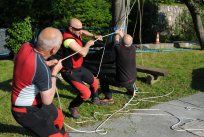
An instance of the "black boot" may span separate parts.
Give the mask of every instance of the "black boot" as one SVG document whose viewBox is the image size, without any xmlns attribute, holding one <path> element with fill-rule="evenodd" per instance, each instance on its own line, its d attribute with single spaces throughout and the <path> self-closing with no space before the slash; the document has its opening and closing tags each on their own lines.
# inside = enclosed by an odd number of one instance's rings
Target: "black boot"
<svg viewBox="0 0 204 137">
<path fill-rule="evenodd" d="M 84 101 L 80 96 L 79 94 L 70 104 L 68 109 L 70 110 L 72 117 L 77 119 L 80 118 L 80 115 L 78 111 L 78 108 Z"/>
<path fill-rule="evenodd" d="M 90 86 L 91 94 L 91 100 L 94 105 L 102 105 L 99 98 L 98 91 L 94 92 L 92 88 Z"/>
</svg>

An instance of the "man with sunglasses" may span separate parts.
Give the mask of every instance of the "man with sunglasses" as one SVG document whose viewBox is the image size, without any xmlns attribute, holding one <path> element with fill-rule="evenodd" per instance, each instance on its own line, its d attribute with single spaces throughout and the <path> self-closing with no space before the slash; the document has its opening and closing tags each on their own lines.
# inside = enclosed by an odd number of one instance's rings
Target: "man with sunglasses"
<svg viewBox="0 0 204 137">
<path fill-rule="evenodd" d="M 63 68 L 61 72 L 63 79 L 67 82 L 78 91 L 79 91 L 79 93 L 75 99 L 71 102 L 68 108 L 70 111 L 73 118 L 79 118 L 80 116 L 79 112 L 78 111 L 78 107 L 85 101 L 92 97 L 93 104 L 95 104 L 99 105 L 100 101 L 98 97 L 98 81 L 89 70 L 88 70 L 82 66 L 83 62 L 83 58 L 86 56 L 89 51 L 89 49 L 93 44 L 94 46 L 94 42 L 93 40 L 89 40 L 84 46 L 82 42 L 82 37 L 83 35 L 95 38 L 95 39 L 102 40 L 102 36 L 100 35 L 95 35 L 87 31 L 82 28 L 82 24 L 80 20 L 76 18 L 72 18 L 69 23 L 69 25 L 67 29 L 68 30 L 64 32 L 63 37 L 63 49 L 62 47 L 63 56 L 65 57 L 69 55 L 73 54 L 77 52 L 78 53 L 72 56 L 72 57 L 67 59 L 62 62 L 63 66 Z M 85 85 L 85 83 L 90 85 L 90 88 Z"/>
</svg>

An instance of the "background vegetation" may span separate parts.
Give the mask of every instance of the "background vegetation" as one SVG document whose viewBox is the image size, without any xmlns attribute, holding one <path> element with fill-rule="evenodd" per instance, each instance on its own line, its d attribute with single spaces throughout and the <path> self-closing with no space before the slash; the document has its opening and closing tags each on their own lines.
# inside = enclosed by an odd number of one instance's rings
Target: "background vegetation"
<svg viewBox="0 0 204 137">
<path fill-rule="evenodd" d="M 14 53 L 15 54 L 17 53 L 22 44 L 23 43 L 29 40 L 31 40 L 33 36 L 31 35 L 33 34 L 32 31 L 31 21 L 30 17 L 25 18 L 22 22 L 21 20 L 14 23 L 12 23 L 11 27 L 7 29 L 7 34 L 8 32 L 9 37 L 6 41 L 7 43 L 7 47 L 11 49 Z"/>
<path fill-rule="evenodd" d="M 11 40 L 8 40 L 7 46 L 11 48 L 15 54 L 18 48 L 22 43 L 31 39 L 31 36 L 36 36 L 42 28 L 49 26 L 57 27 L 60 29 L 65 29 L 70 18 L 76 17 L 82 20 L 84 27 L 95 33 L 106 34 L 110 32 L 112 27 L 111 6 L 111 0 L 45 0 L 18 0 L 14 1 L 10 0 L 3 0 L 0 4 L 0 10 L 1 14 L 0 23 L 0 28 L 4 27 L 8 29 L 8 35 L 10 35 Z M 185 12 L 178 17 L 175 26 L 176 26 L 174 31 L 170 33 L 170 29 L 167 21 L 165 16 L 159 18 L 159 5 L 163 4 L 174 5 L 176 4 L 185 6 L 181 1 L 175 0 L 145 0 L 144 5 L 140 7 L 142 13 L 142 25 L 141 34 L 142 43 L 150 43 L 155 42 L 156 32 L 161 32 L 166 35 L 162 35 L 161 38 L 162 42 L 171 42 L 175 40 L 197 40 L 191 16 L 190 16 L 189 12 Z M 135 30 L 134 37 L 134 43 L 140 43 L 139 37 L 140 27 L 140 20 L 138 10 L 138 4 L 135 4 L 134 8 L 133 8 L 129 17 L 129 26 L 128 33 L 132 34 Z M 19 32 L 23 38 L 16 38 L 18 35 Z M 25 20 L 28 16 L 29 20 Z M 201 6 L 201 11 L 204 6 Z M 204 23 L 204 17 L 202 17 L 203 21 Z M 136 23 L 136 29 L 134 29 Z M 32 29 L 32 35 L 30 31 L 31 31 Z"/>
</svg>

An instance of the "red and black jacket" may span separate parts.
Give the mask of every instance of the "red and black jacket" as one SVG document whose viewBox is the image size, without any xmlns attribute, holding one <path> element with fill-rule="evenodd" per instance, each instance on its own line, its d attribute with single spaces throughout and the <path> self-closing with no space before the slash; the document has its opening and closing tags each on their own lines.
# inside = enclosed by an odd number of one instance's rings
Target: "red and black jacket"
<svg viewBox="0 0 204 137">
<path fill-rule="evenodd" d="M 68 69 L 73 68 L 71 69 L 80 68 L 82 66 L 83 62 L 83 56 L 79 54 L 75 54 L 75 55 L 69 58 L 64 61 L 63 60 L 62 66 L 63 64 L 63 68 Z M 76 35 L 70 33 L 70 32 L 67 31 L 63 33 L 63 42 L 68 39 L 75 39 L 78 44 L 82 47 L 83 47 L 82 40 L 81 42 L 81 37 L 77 37 Z M 62 49 L 63 49 L 62 53 L 63 51 L 63 57 L 65 57 L 74 53 L 76 52 L 74 51 L 73 50 L 69 48 L 65 48 L 63 44 Z"/>
</svg>

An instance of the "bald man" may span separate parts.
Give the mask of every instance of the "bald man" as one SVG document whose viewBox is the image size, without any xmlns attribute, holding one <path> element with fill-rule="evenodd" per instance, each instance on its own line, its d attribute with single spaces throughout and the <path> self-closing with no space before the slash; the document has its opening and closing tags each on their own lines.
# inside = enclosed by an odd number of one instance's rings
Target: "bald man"
<svg viewBox="0 0 204 137">
<path fill-rule="evenodd" d="M 135 51 L 136 49 L 133 45 L 132 47 L 133 39 L 129 34 L 124 35 L 122 30 L 117 30 L 116 33 L 114 44 L 116 56 L 115 60 L 116 64 L 116 74 L 110 74 L 112 75 L 106 74 L 102 75 L 99 79 L 100 80 L 101 90 L 105 95 L 105 98 L 100 102 L 103 102 L 107 104 L 111 104 L 115 102 L 114 101 L 112 97 L 112 92 L 109 88 L 109 85 L 112 85 L 121 87 L 125 87 L 127 90 L 126 94 L 134 96 L 134 90 L 135 86 L 134 85 L 136 78 L 136 56 Z"/>
<path fill-rule="evenodd" d="M 93 75 L 90 71 L 82 66 L 83 62 L 83 57 L 85 57 L 89 51 L 89 49 L 93 44 L 94 46 L 94 42 L 93 40 L 89 40 L 84 46 L 82 43 L 82 36 L 87 36 L 91 37 L 95 39 L 102 40 L 102 36 L 98 35 L 95 35 L 85 30 L 83 30 L 83 28 L 82 24 L 80 20 L 76 18 L 72 18 L 69 23 L 68 26 L 67 30 L 63 35 L 63 53 L 64 57 L 65 57 L 72 54 L 77 52 L 77 54 L 76 54 L 70 58 L 62 62 L 63 64 L 63 68 L 61 72 L 62 78 L 66 81 L 73 87 L 77 90 L 79 94 L 77 96 L 70 104 L 68 108 L 70 111 L 72 117 L 75 118 L 79 118 L 80 116 L 79 111 L 78 113 L 78 108 L 83 102 L 87 100 L 92 96 L 92 98 L 93 104 L 100 105 L 100 101 L 98 97 L 98 80 Z M 85 85 L 85 83 L 90 85 L 90 88 Z"/>
<path fill-rule="evenodd" d="M 14 65 L 14 69 L 12 91 L 12 96 L 11 100 L 12 106 L 12 113 L 16 121 L 25 128 L 29 130 L 33 135 L 41 137 L 62 137 L 67 136 L 64 130 L 63 126 L 63 122 L 64 118 L 61 110 L 56 108 L 52 103 L 55 94 L 56 86 L 56 77 L 57 73 L 61 70 L 62 66 L 61 61 L 53 60 L 55 61 L 46 61 L 49 57 L 55 54 L 59 49 L 62 43 L 63 36 L 59 30 L 54 28 L 49 27 L 42 30 L 38 37 L 36 45 L 27 42 L 22 45 L 15 59 Z M 52 67 L 51 69 L 48 67 Z"/>
</svg>

